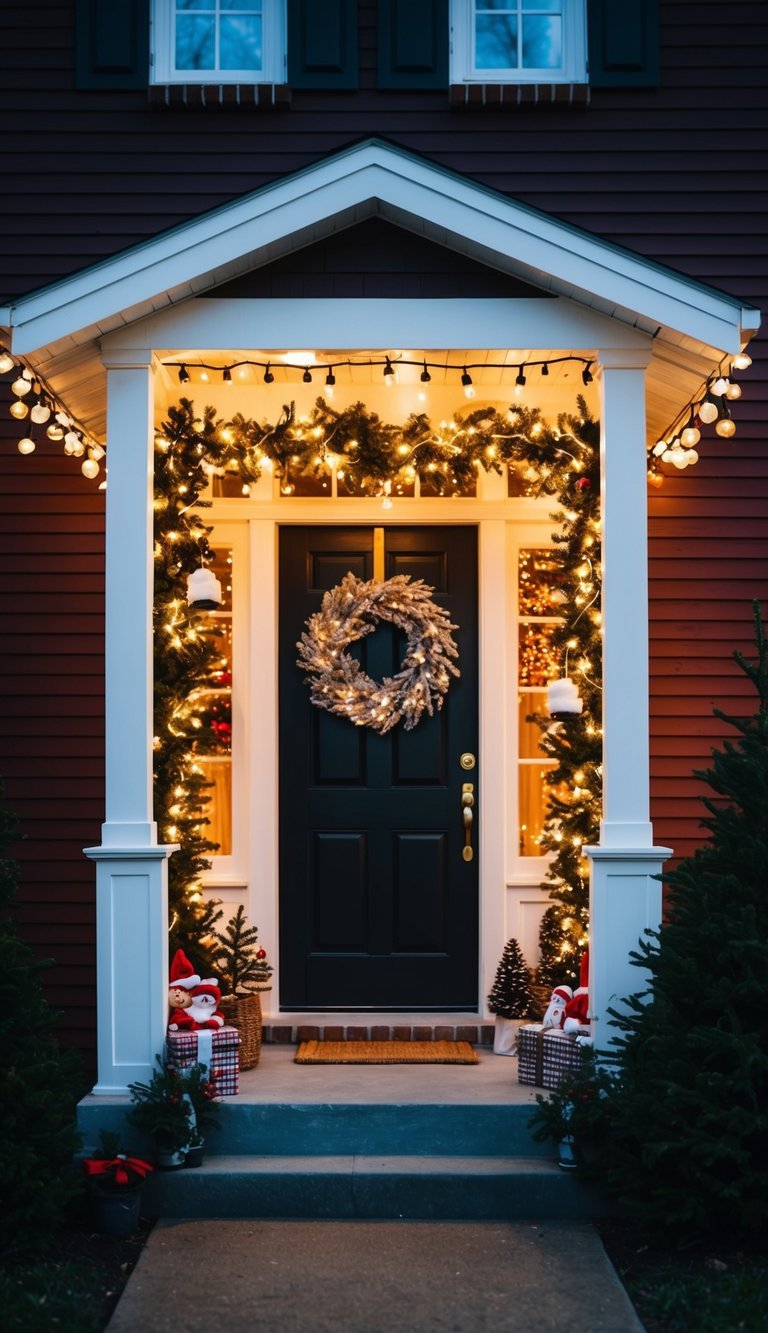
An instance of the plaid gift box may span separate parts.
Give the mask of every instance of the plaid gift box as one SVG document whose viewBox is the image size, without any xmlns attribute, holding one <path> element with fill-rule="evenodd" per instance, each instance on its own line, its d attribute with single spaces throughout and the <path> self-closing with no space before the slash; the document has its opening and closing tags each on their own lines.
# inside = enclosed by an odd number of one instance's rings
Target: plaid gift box
<svg viewBox="0 0 768 1333">
<path fill-rule="evenodd" d="M 582 1059 L 582 1050 L 576 1043 L 575 1035 L 565 1034 L 559 1029 L 543 1030 L 541 1024 L 533 1024 L 520 1027 L 518 1034 L 518 1081 L 522 1084 L 527 1084 L 555 1091 L 565 1075 L 579 1067 Z"/>
<path fill-rule="evenodd" d="M 180 1071 L 187 1069 L 199 1061 L 207 1066 L 214 1083 L 216 1096 L 236 1095 L 239 1091 L 239 1055 L 240 1033 L 235 1027 L 224 1026 L 216 1031 L 208 1030 L 168 1032 L 166 1041 L 168 1065 Z M 210 1039 L 212 1047 L 211 1055 L 206 1051 Z"/>
</svg>

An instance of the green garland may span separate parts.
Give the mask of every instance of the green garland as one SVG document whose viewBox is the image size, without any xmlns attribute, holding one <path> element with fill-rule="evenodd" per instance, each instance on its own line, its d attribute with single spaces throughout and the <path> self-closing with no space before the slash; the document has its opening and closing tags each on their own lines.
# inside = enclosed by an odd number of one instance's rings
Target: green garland
<svg viewBox="0 0 768 1333">
<path fill-rule="evenodd" d="M 310 416 L 297 418 L 293 404 L 286 405 L 276 424 L 263 424 L 238 415 L 224 422 L 210 406 L 197 413 L 188 398 L 171 408 L 156 440 L 155 497 L 155 808 L 162 839 L 181 845 L 169 863 L 172 950 L 181 946 L 202 974 L 212 971 L 211 943 L 215 906 L 200 899 L 199 880 L 217 846 L 206 837 L 208 785 L 195 759 L 216 751 L 218 740 L 210 726 L 210 711 L 196 693 L 212 683 L 217 651 L 206 631 L 206 618 L 186 608 L 186 576 L 212 555 L 208 540 L 212 530 L 200 517 L 211 475 L 232 476 L 250 485 L 270 466 L 278 477 L 336 472 L 339 488 L 349 494 L 383 495 L 387 486 L 420 478 L 423 494 L 462 494 L 473 490 L 479 469 L 500 474 L 506 464 L 516 468 L 522 494 L 558 496 L 566 511 L 555 516 L 567 587 L 563 624 L 554 640 L 564 656 L 569 639 L 578 638 L 577 661 L 589 651 L 595 668 L 587 679 L 576 675 L 585 705 L 582 716 L 551 731 L 549 719 L 541 719 L 544 752 L 557 762 L 550 781 L 550 810 L 542 846 L 554 854 L 546 887 L 557 901 L 569 964 L 586 932 L 587 894 L 581 842 L 595 839 L 600 797 L 599 662 L 595 654 L 596 600 L 585 615 L 579 606 L 586 541 L 592 542 L 593 572 L 599 570 L 594 520 L 599 504 L 598 430 L 580 397 L 578 415 L 561 415 L 555 428 L 543 421 L 539 410 L 516 405 L 505 415 L 483 407 L 434 425 L 424 414 L 412 414 L 402 427 L 386 423 L 360 403 L 338 412 L 319 397 Z M 583 767 L 589 770 L 589 800 L 563 799 L 561 786 Z"/>
<path fill-rule="evenodd" d="M 276 424 L 264 424 L 237 414 L 230 421 L 215 420 L 213 409 L 205 408 L 202 418 L 196 416 L 192 402 L 184 398 L 171 412 L 162 433 L 173 450 L 185 438 L 202 463 L 219 475 L 234 475 L 248 484 L 259 478 L 265 466 L 271 466 L 278 477 L 326 474 L 336 469 L 340 489 L 349 494 L 381 495 L 386 483 L 410 483 L 416 476 L 431 493 L 441 495 L 464 492 L 472 488 L 479 469 L 500 474 L 506 464 L 527 465 L 528 494 L 557 494 L 584 447 L 573 430 L 570 418 L 560 417 L 557 428 L 549 427 L 538 410 L 516 405 L 505 415 L 485 407 L 434 424 L 424 413 L 412 414 L 402 426 L 387 424 L 360 402 L 337 412 L 320 396 L 309 416 L 296 417 L 295 404 L 286 404 Z"/>
</svg>

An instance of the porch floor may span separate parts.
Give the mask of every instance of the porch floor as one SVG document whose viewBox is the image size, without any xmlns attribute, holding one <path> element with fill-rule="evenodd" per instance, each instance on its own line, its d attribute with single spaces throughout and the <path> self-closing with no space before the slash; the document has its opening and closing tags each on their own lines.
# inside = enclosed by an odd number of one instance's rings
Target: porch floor
<svg viewBox="0 0 768 1333">
<path fill-rule="evenodd" d="M 259 1064 L 252 1070 L 241 1072 L 239 1095 L 225 1098 L 227 1105 L 246 1104 L 381 1104 L 414 1105 L 466 1104 L 485 1105 L 534 1104 L 537 1089 L 517 1082 L 517 1057 L 494 1055 L 490 1047 L 475 1047 L 480 1061 L 477 1065 L 296 1065 L 295 1060 L 296 1047 L 266 1043 L 262 1046 Z"/>
</svg>

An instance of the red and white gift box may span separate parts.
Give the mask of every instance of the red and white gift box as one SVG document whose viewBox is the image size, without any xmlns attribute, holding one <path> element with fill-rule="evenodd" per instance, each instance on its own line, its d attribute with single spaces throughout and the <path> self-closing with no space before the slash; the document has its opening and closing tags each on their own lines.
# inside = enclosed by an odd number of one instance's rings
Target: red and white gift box
<svg viewBox="0 0 768 1333">
<path fill-rule="evenodd" d="M 196 1063 L 205 1065 L 214 1084 L 216 1096 L 236 1095 L 239 1091 L 240 1062 L 239 1057 L 240 1033 L 235 1027 L 223 1026 L 215 1031 L 208 1029 L 189 1031 L 168 1032 L 166 1040 L 167 1065 L 179 1071 L 186 1070 Z"/>
<path fill-rule="evenodd" d="M 582 1060 L 582 1048 L 577 1044 L 576 1035 L 566 1034 L 560 1029 L 543 1029 L 541 1024 L 531 1024 L 520 1027 L 517 1040 L 518 1062 L 518 1081 L 522 1084 L 527 1084 L 554 1091 L 566 1075 L 579 1068 Z"/>
</svg>

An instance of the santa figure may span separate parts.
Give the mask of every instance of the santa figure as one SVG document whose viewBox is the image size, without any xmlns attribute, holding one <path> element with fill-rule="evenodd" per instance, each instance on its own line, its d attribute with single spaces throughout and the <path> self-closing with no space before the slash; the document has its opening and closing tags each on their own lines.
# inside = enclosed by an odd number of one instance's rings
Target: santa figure
<svg viewBox="0 0 768 1333">
<path fill-rule="evenodd" d="M 572 998 L 573 993 L 570 987 L 566 985 L 562 985 L 555 988 L 551 995 L 548 1007 L 542 1021 L 542 1030 L 555 1029 L 562 1029 L 563 1025 L 566 1005 Z"/>
<path fill-rule="evenodd" d="M 181 949 L 178 949 L 172 961 L 170 972 L 169 1003 L 170 1012 L 168 1025 L 170 1032 L 182 1029 L 194 1029 L 195 1020 L 188 1012 L 192 1004 L 192 991 L 201 984 L 201 977 L 194 972 L 193 966 Z"/>
<path fill-rule="evenodd" d="M 212 978 L 202 982 L 191 991 L 191 1005 L 186 1012 L 193 1020 L 193 1030 L 202 1029 L 211 1029 L 216 1030 L 224 1025 L 224 1017 L 215 1011 L 221 998 L 221 991 Z"/>
<path fill-rule="evenodd" d="M 588 973 L 589 965 L 589 953 L 587 949 L 581 958 L 580 967 L 580 984 L 566 1005 L 564 1013 L 563 1028 L 565 1033 L 581 1035 L 589 1033 L 589 1025 L 588 1021 L 589 1005 Z"/>
</svg>

